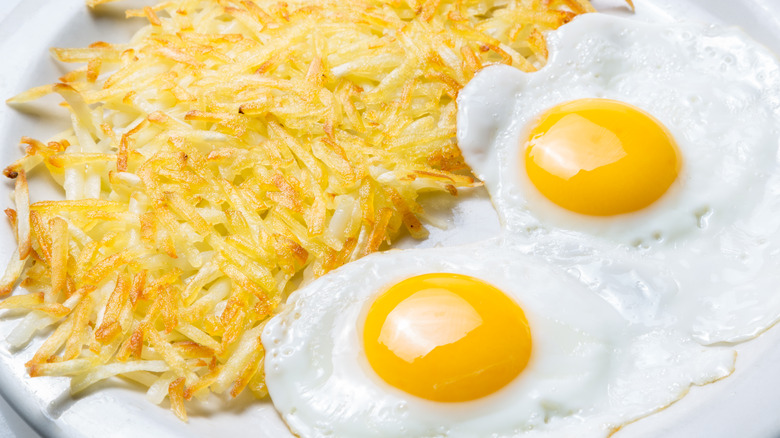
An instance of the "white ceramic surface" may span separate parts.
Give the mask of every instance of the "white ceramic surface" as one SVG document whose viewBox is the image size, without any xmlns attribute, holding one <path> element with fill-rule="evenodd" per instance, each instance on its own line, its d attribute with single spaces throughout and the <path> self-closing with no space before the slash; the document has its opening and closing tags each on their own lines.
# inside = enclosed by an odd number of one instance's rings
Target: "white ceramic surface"
<svg viewBox="0 0 780 438">
<path fill-rule="evenodd" d="M 39 434 L 17 414 L 15 410 L 4 399 L 0 397 L 0 438 L 40 438 Z M 15 8 L 20 4 L 22 0 L 6 0 L 0 4 L 0 32 L 2 32 L 6 17 Z M 0 85 L 4 80 L 0 76 Z"/>
<path fill-rule="evenodd" d="M 154 436 L 189 437 L 216 437 L 249 434 L 258 437 L 291 437 L 269 402 L 259 402 L 246 398 L 225 402 L 217 400 L 193 410 L 189 424 L 181 423 L 163 407 L 154 406 L 146 401 L 142 392 L 126 385 L 102 386 L 76 398 L 69 396 L 67 380 L 59 378 L 26 378 L 22 364 L 34 353 L 34 346 L 18 352 L 11 352 L 5 341 L 0 341 L 0 392 L 17 411 L 44 436 L 83 438 Z M 740 346 L 736 373 L 721 382 L 692 390 L 690 394 L 666 410 L 627 426 L 614 438 L 686 437 L 701 436 L 714 437 L 774 438 L 780 435 L 780 370 L 780 328 L 776 327 L 756 340 Z M 66 69 L 48 57 L 49 46 L 84 46 L 96 40 L 119 42 L 125 40 L 145 22 L 139 19 L 124 21 L 123 8 L 154 3 L 150 0 L 123 1 L 102 8 L 99 13 L 90 12 L 81 0 L 0 0 L 0 101 L 32 86 L 51 82 Z M 758 40 L 780 54 L 780 2 L 774 0 L 635 0 L 639 19 L 657 19 L 658 14 L 666 14 L 668 19 L 690 19 L 739 25 Z M 497 230 L 497 222 L 484 193 L 478 190 L 454 205 L 443 203 L 442 211 L 454 210 L 451 215 L 444 214 L 451 228 L 432 233 L 433 238 L 421 245 L 452 245 L 489 236 Z M 8 163 L 21 154 L 16 143 L 23 134 L 45 139 L 65 126 L 62 117 L 48 112 L 16 111 L 0 103 L 0 163 Z M 0 438 L 13 437 L 31 438 L 37 436 L 0 402 Z M 9 258 L 14 244 L 7 224 L 0 220 L 0 265 Z M 595 4 L 610 13 L 626 14 L 620 0 L 594 0 Z M 0 182 L 0 208 L 10 207 L 10 183 Z M 34 198 L 55 195 L 45 180 L 33 186 Z M 15 321 L 0 317 L 0 338 L 15 325 Z M 30 109 L 42 109 L 40 105 L 31 105 Z"/>
</svg>

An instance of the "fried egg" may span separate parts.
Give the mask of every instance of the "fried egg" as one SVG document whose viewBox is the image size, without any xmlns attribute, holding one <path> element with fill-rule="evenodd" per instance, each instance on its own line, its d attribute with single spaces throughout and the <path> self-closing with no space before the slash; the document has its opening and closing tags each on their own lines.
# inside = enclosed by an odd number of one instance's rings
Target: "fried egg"
<svg viewBox="0 0 780 438">
<path fill-rule="evenodd" d="M 686 23 L 648 23 L 598 14 L 586 14 L 548 35 L 550 55 L 547 65 L 536 73 L 525 73 L 502 65 L 482 69 L 459 95 L 458 141 L 467 162 L 484 182 L 508 236 L 522 246 L 529 243 L 534 254 L 565 266 L 567 270 L 588 284 L 627 318 L 648 324 L 676 320 L 702 343 L 737 342 L 753 337 L 776 322 L 780 314 L 780 264 L 780 168 L 777 155 L 780 135 L 780 65 L 774 55 L 737 29 Z M 611 275 L 609 268 L 624 274 Z"/>
<path fill-rule="evenodd" d="M 274 405 L 293 432 L 301 437 L 387 437 L 560 436 L 605 437 L 626 423 L 661 409 L 684 395 L 690 387 L 718 380 L 733 371 L 734 353 L 728 348 L 702 348 L 685 334 L 665 328 L 651 329 L 629 323 L 612 307 L 558 267 L 522 253 L 493 239 L 468 246 L 392 251 L 363 258 L 328 274 L 291 294 L 284 310 L 269 322 L 263 331 L 266 383 Z"/>
</svg>

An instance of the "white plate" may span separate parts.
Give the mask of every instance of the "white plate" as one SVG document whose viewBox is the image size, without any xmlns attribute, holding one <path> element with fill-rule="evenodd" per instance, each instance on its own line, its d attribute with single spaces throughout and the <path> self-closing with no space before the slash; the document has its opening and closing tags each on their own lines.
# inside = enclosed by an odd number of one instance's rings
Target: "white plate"
<svg viewBox="0 0 780 438">
<path fill-rule="evenodd" d="M 182 423 L 166 409 L 147 403 L 142 392 L 125 385 L 102 386 L 76 398 L 69 397 L 67 380 L 63 378 L 27 378 L 23 365 L 33 354 L 34 346 L 12 353 L 7 344 L 0 341 L 0 393 L 43 436 L 85 438 L 156 436 L 216 437 L 251 434 L 258 437 L 291 437 L 269 402 L 258 402 L 247 397 L 232 401 L 216 401 L 192 410 L 189 424 Z M 780 328 L 776 327 L 754 341 L 739 346 L 738 370 L 728 379 L 700 388 L 693 388 L 688 396 L 661 412 L 624 427 L 613 438 L 687 438 L 692 436 L 762 438 L 780 436 L 780 346 Z M 97 40 L 116 42 L 126 41 L 145 21 L 138 19 L 126 21 L 121 18 L 126 7 L 154 3 L 149 0 L 125 1 L 102 9 L 100 14 L 91 13 L 80 0 L 1 0 L 0 14 L 0 101 L 32 86 L 50 83 L 66 69 L 48 57 L 48 48 L 52 46 L 80 47 Z M 634 0 L 641 19 L 656 19 L 655 14 L 666 11 L 669 19 L 687 19 L 740 25 L 757 40 L 780 54 L 780 2 L 773 0 Z M 0 104 L 0 167 L 5 166 L 21 154 L 16 145 L 22 134 L 44 139 L 67 126 L 61 114 L 20 112 Z M 462 243 L 488 236 L 497 230 L 495 215 L 481 192 L 459 202 L 449 220 L 455 225 L 451 230 L 434 232 L 434 238 L 423 245 Z M 0 220 L 0 264 L 4 265 L 15 245 L 8 224 Z M 611 13 L 625 13 L 620 0 L 595 0 L 594 4 Z M 8 197 L 12 184 L 4 180 L 0 187 L 0 208 L 13 207 Z M 32 187 L 33 197 L 54 193 L 44 177 Z M 15 321 L 0 317 L 0 337 L 15 325 Z M 20 2 L 14 10 L 9 7 L 16 1 Z"/>
</svg>

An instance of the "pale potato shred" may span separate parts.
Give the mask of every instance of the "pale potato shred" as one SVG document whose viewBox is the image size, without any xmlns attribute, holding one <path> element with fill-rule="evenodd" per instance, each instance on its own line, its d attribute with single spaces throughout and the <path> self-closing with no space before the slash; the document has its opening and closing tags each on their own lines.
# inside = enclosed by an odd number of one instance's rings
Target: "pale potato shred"
<svg viewBox="0 0 780 438">
<path fill-rule="evenodd" d="M 47 338 L 27 365 L 31 376 L 70 376 L 73 393 L 115 375 L 146 385 L 150 400 L 160 404 L 167 395 L 174 413 L 186 420 L 184 400 L 218 394 L 237 395 L 247 388 L 258 397 L 266 397 L 260 332 L 288 291 L 349 261 L 379 249 L 406 229 L 415 238 L 425 237 L 424 213 L 416 199 L 422 192 L 457 192 L 458 188 L 474 186 L 455 143 L 456 94 L 482 66 L 502 62 L 530 72 L 543 65 L 547 54 L 542 33 L 594 8 L 585 0 L 488 0 L 372 1 L 178 0 L 128 12 L 128 16 L 146 16 L 149 22 L 126 44 L 95 43 L 86 48 L 52 50 L 56 60 L 84 65 L 63 76 L 57 84 L 34 88 L 9 100 L 14 105 L 57 92 L 69 110 L 73 128 L 46 143 L 23 137 L 26 155 L 5 170 L 6 176 L 16 179 L 15 210 L 6 210 L 19 244 L 0 283 L 3 308 L 23 317 L 8 338 L 12 346 L 24 346 L 37 334 Z M 41 164 L 64 189 L 65 200 L 29 203 L 26 174 Z"/>
</svg>

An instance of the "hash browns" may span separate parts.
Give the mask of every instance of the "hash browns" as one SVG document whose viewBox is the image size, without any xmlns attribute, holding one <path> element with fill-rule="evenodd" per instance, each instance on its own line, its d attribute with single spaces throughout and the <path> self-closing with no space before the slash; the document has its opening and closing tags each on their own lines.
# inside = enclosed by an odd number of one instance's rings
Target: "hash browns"
<svg viewBox="0 0 780 438">
<path fill-rule="evenodd" d="M 482 0 L 374 1 L 176 0 L 126 13 L 149 21 L 127 44 L 95 43 L 85 48 L 51 50 L 61 62 L 83 64 L 51 85 L 36 87 L 8 100 L 14 106 L 54 92 L 62 97 L 72 119 L 72 129 L 46 142 L 24 137 L 25 156 L 6 168 L 5 176 L 15 179 L 14 209 L 6 210 L 19 244 L 0 282 L 1 308 L 25 314 L 8 339 L 15 346 L 25 345 L 38 332 L 48 336 L 27 366 L 31 376 L 70 376 L 73 393 L 115 375 L 146 385 L 150 400 L 158 404 L 167 396 L 174 414 L 186 420 L 185 400 L 226 393 L 234 397 L 246 389 L 264 398 L 262 327 L 292 288 L 392 242 L 403 229 L 416 238 L 425 238 L 424 213 L 416 198 L 422 192 L 456 192 L 474 186 L 454 141 L 457 91 L 483 66 L 502 62 L 530 72 L 542 66 L 548 54 L 542 33 L 594 9 L 587 0 Z M 26 174 L 41 164 L 64 189 L 66 200 L 29 203 Z M 108 1 L 88 0 L 91 7 Z"/>
</svg>

